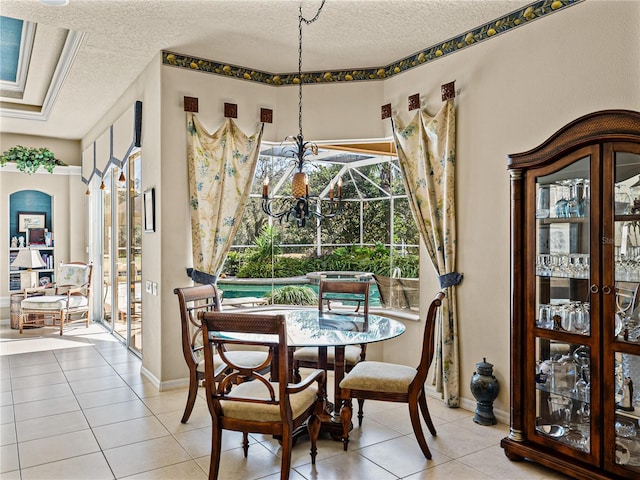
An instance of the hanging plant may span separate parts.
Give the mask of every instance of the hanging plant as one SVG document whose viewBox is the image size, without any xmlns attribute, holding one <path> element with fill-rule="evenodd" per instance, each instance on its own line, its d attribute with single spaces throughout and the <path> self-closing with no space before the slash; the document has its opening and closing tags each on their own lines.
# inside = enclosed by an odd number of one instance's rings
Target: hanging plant
<svg viewBox="0 0 640 480">
<path fill-rule="evenodd" d="M 29 174 L 35 173 L 41 165 L 48 173 L 52 173 L 55 166 L 66 166 L 66 164 L 55 158 L 54 154 L 49 149 L 44 147 L 38 148 L 30 148 L 17 145 L 4 152 L 0 157 L 0 166 L 4 166 L 8 162 L 15 162 L 19 171 Z"/>
</svg>

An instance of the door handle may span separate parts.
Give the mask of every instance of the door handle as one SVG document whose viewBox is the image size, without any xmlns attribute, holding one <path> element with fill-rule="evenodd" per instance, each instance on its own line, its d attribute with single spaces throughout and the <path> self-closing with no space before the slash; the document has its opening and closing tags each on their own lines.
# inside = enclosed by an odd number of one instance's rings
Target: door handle
<svg viewBox="0 0 640 480">
<path fill-rule="evenodd" d="M 612 289 L 611 286 L 607 285 L 606 285 L 602 288 L 602 292 L 607 295 L 611 294 L 612 293 Z"/>
<path fill-rule="evenodd" d="M 594 294 L 597 294 L 599 292 L 599 288 L 598 285 L 594 284 L 592 284 L 590 288 L 590 292 Z"/>
</svg>

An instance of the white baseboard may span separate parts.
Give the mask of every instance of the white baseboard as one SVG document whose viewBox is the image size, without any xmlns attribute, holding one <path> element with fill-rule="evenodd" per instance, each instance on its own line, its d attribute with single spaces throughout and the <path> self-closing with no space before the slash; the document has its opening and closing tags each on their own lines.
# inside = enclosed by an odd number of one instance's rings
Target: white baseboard
<svg viewBox="0 0 640 480">
<path fill-rule="evenodd" d="M 142 375 L 144 376 L 161 392 L 179 388 L 185 387 L 189 385 L 189 377 L 167 381 L 162 382 L 147 369 L 142 365 L 141 370 Z"/>
<path fill-rule="evenodd" d="M 494 408 L 493 412 L 498 422 L 505 425 L 510 425 L 510 412 Z M 475 399 L 471 399 L 460 397 L 460 407 L 471 412 L 475 412 L 476 407 L 477 403 Z M 442 395 L 436 391 L 434 387 L 425 384 L 425 389 L 428 396 L 442 401 Z"/>
</svg>

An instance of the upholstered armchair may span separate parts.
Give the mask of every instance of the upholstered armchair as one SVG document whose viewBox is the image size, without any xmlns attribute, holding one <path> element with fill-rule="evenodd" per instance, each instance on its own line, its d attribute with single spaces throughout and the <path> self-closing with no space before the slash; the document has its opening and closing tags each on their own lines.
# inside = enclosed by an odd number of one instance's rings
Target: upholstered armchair
<svg viewBox="0 0 640 480">
<path fill-rule="evenodd" d="M 22 334 L 24 326 L 42 323 L 45 318 L 53 318 L 54 324 L 58 321 L 62 336 L 64 324 L 83 320 L 88 328 L 89 316 L 92 269 L 92 264 L 87 264 L 80 262 L 60 263 L 56 273 L 56 281 L 51 287 L 54 291 L 54 295 L 47 295 L 27 297 L 31 290 L 25 292 L 25 298 L 21 303 L 21 312 L 19 322 L 19 330 Z"/>
</svg>

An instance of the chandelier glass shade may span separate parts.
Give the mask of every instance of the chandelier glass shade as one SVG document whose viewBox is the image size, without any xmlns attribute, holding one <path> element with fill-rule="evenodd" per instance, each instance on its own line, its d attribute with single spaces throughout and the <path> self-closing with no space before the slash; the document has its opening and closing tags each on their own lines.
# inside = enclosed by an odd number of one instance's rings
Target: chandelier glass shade
<svg viewBox="0 0 640 480">
<path fill-rule="evenodd" d="M 299 7 L 298 90 L 299 103 L 298 107 L 299 132 L 297 136 L 291 136 L 285 139 L 293 142 L 293 146 L 286 152 L 295 159 L 296 172 L 293 176 L 291 186 L 292 198 L 288 199 L 289 205 L 283 205 L 282 199 L 277 200 L 269 197 L 268 184 L 268 177 L 264 179 L 262 198 L 262 210 L 268 215 L 281 221 L 296 221 L 298 227 L 305 227 L 307 219 L 314 218 L 319 222 L 325 219 L 331 218 L 341 213 L 342 206 L 341 178 L 338 182 L 336 202 L 333 182 L 329 187 L 329 201 L 322 203 L 320 197 L 310 197 L 309 192 L 309 176 L 303 171 L 307 155 L 318 155 L 318 148 L 316 144 L 311 142 L 305 142 L 302 129 L 302 24 L 311 24 L 317 20 L 326 0 L 323 0 L 315 16 L 309 20 L 304 18 L 302 14 L 302 6 Z"/>
</svg>

